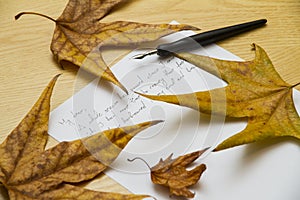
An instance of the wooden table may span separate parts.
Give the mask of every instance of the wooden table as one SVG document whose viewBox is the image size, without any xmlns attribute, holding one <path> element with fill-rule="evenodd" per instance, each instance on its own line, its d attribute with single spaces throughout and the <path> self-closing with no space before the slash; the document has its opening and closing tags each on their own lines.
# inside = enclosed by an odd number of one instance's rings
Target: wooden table
<svg viewBox="0 0 300 200">
<path fill-rule="evenodd" d="M 268 19 L 268 25 L 264 28 L 250 32 L 217 44 L 244 59 L 252 59 L 254 55 L 251 51 L 250 43 L 256 43 L 260 45 L 267 51 L 280 75 L 290 84 L 294 84 L 300 81 L 299 63 L 300 59 L 300 0 L 267 0 L 263 1 L 251 0 L 165 0 L 158 1 L 139 0 L 132 0 L 106 17 L 103 21 L 126 20 L 150 23 L 167 23 L 174 19 L 181 23 L 186 23 L 199 27 L 204 31 L 238 23 L 264 18 Z M 56 85 L 52 99 L 52 109 L 56 108 L 73 94 L 73 86 L 76 74 L 76 69 L 68 68 L 63 71 L 54 60 L 49 47 L 55 24 L 48 20 L 34 16 L 27 16 L 18 21 L 14 21 L 14 16 L 21 11 L 35 11 L 56 18 L 60 15 L 68 1 L 49 1 L 31 0 L 6 1 L 0 0 L 0 30 L 0 56 L 1 60 L 0 77 L 0 143 L 20 121 L 36 100 L 50 79 L 58 73 L 63 73 Z M 87 187 L 97 190 L 129 193 L 124 188 L 102 174 Z M 6 199 L 5 191 L 0 185 L 0 199 Z M 48 147 L 58 143 L 50 138 Z"/>
</svg>

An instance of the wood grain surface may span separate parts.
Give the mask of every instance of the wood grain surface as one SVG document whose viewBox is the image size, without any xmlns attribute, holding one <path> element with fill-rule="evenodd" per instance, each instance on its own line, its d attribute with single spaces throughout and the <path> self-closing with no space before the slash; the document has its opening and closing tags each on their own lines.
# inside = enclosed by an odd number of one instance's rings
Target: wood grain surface
<svg viewBox="0 0 300 200">
<path fill-rule="evenodd" d="M 257 43 L 267 51 L 280 75 L 290 84 L 294 84 L 300 81 L 300 1 L 296 0 L 184 0 L 131 0 L 116 9 L 109 16 L 105 17 L 103 21 L 125 20 L 152 23 L 167 23 L 173 20 L 199 27 L 203 31 L 262 18 L 268 19 L 267 26 L 218 43 L 222 47 L 246 60 L 254 57 L 250 44 Z M 55 88 L 52 100 L 52 110 L 74 94 L 73 88 L 76 77 L 76 69 L 70 68 L 62 70 L 53 58 L 50 49 L 50 44 L 55 24 L 51 21 L 35 16 L 24 16 L 18 21 L 14 21 L 14 16 L 21 11 L 35 11 L 56 18 L 61 14 L 68 0 L 41 1 L 37 0 L 12 0 L 8 1 L 0 0 L 0 66 L 0 141 L 1 143 L 29 110 L 51 78 L 58 73 L 63 73 Z M 94 181 L 86 186 L 94 190 L 110 191 L 128 193 L 128 191 L 103 174 Z M 4 189 L 0 187 L 0 199 L 8 199 Z M 56 142 L 51 138 L 48 146 L 53 146 Z"/>
</svg>

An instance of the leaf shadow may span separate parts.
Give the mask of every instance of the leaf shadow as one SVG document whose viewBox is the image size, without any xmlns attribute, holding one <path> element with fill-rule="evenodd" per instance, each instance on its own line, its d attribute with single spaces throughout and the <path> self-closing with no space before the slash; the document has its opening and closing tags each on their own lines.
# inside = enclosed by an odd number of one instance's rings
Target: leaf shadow
<svg viewBox="0 0 300 200">
<path fill-rule="evenodd" d="M 76 74 L 78 71 L 79 70 L 79 66 L 76 65 L 68 61 L 63 60 L 59 63 L 59 67 L 63 70 Z M 57 61 L 56 61 L 54 56 L 53 55 L 53 59 L 57 64 Z"/>
<path fill-rule="evenodd" d="M 283 145 L 288 144 L 298 145 L 299 149 L 300 147 L 300 143 L 298 139 L 291 137 L 283 137 L 279 138 L 273 138 L 266 140 L 253 143 L 247 145 L 247 146 L 245 149 L 243 159 L 243 165 L 247 166 L 251 164 L 254 164 L 256 160 L 263 156 L 269 151 L 270 151 L 275 148 L 279 147 Z"/>
<path fill-rule="evenodd" d="M 164 186 L 153 184 L 153 187 L 157 194 L 160 194 L 167 198 L 167 197 L 171 200 L 186 200 L 189 198 L 175 196 L 173 195 L 169 195 L 169 188 Z"/>
</svg>

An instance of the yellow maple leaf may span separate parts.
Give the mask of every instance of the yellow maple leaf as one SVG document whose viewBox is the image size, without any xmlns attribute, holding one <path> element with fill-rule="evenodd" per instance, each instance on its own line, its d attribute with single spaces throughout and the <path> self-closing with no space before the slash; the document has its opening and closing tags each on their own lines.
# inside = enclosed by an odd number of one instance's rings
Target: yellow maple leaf
<svg viewBox="0 0 300 200">
<path fill-rule="evenodd" d="M 161 121 L 146 122 L 135 125 L 108 130 L 83 139 L 69 142 L 62 142 L 50 149 L 44 151 L 48 136 L 47 132 L 50 107 L 50 99 L 54 85 L 58 76 L 55 76 L 49 84 L 33 107 L 16 128 L 8 136 L 0 146 L 0 181 L 8 191 L 10 199 L 24 200 L 37 199 L 111 199 L 115 200 L 128 199 L 140 200 L 149 197 L 148 195 L 123 194 L 93 191 L 70 184 L 89 180 L 92 179 L 104 170 L 111 163 L 112 163 L 129 141 L 139 132 Z"/>
<path fill-rule="evenodd" d="M 248 124 L 245 129 L 224 141 L 215 148 L 215 151 L 221 150 L 244 144 L 260 141 L 272 138 L 289 136 L 300 139 L 300 118 L 295 108 L 292 96 L 292 89 L 299 84 L 291 85 L 285 82 L 276 71 L 266 52 L 260 46 L 253 44 L 255 51 L 255 60 L 242 62 L 221 60 L 187 53 L 182 53 L 175 55 L 221 78 L 229 84 L 224 88 L 219 88 L 208 91 L 198 92 L 189 94 L 156 96 L 152 95 L 140 94 L 151 99 L 162 101 L 192 108 L 204 113 L 211 114 L 213 105 L 214 109 L 212 112 L 234 118 L 248 118 Z M 214 97 L 214 102 L 210 101 L 212 93 Z M 192 100 L 196 98 L 196 102 Z"/>
<path fill-rule="evenodd" d="M 188 25 L 150 24 L 122 21 L 116 21 L 108 23 L 101 23 L 100 20 L 107 15 L 112 8 L 124 1 L 125 0 L 91 0 L 70 0 L 68 3 L 61 16 L 56 20 L 41 14 L 30 12 L 23 12 L 18 14 L 15 18 L 17 19 L 24 14 L 37 14 L 52 20 L 56 23 L 56 27 L 54 33 L 51 45 L 51 49 L 55 57 L 59 63 L 63 63 L 60 61 L 68 61 L 95 75 L 103 78 L 113 83 L 126 91 L 126 90 L 113 74 L 101 56 L 101 52 L 97 51 L 93 56 L 88 56 L 96 47 L 100 49 L 107 46 L 114 47 L 133 45 L 137 45 L 141 43 L 155 40 L 165 35 L 181 30 L 197 30 L 199 29 Z"/>
</svg>

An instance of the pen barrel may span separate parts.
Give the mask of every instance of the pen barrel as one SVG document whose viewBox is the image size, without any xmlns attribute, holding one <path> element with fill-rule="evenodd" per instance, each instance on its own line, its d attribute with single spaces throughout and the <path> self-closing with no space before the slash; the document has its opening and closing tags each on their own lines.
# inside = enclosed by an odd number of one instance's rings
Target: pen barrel
<svg viewBox="0 0 300 200">
<path fill-rule="evenodd" d="M 188 37 L 179 40 L 171 43 L 166 44 L 162 44 L 157 47 L 157 54 L 160 56 L 164 57 L 169 56 L 173 53 L 183 52 L 186 51 L 195 49 L 201 47 L 199 46 L 203 46 L 217 42 L 222 40 L 239 34 L 259 27 L 265 24 L 268 21 L 265 19 L 259 19 L 261 20 L 257 20 L 236 25 L 226 27 L 214 30 L 201 33 Z"/>
</svg>

